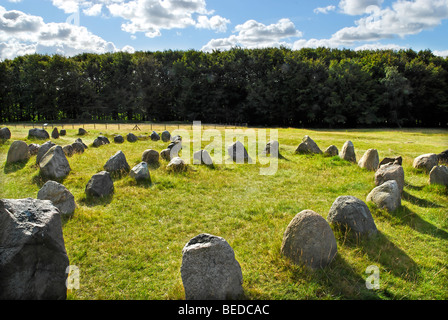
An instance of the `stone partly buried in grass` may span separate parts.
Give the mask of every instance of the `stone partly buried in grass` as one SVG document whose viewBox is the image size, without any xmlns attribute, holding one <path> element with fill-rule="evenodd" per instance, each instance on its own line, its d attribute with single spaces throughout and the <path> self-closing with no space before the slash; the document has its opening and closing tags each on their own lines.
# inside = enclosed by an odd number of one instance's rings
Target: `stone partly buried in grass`
<svg viewBox="0 0 448 320">
<path fill-rule="evenodd" d="M 102 171 L 92 176 L 85 188 L 85 192 L 88 197 L 106 197 L 114 193 L 114 186 L 113 181 L 108 171 Z"/>
<path fill-rule="evenodd" d="M 59 179 L 63 178 L 67 176 L 71 170 L 70 166 L 62 147 L 57 145 L 50 148 L 45 154 L 42 158 L 39 163 L 40 171 L 43 176 L 47 178 L 54 179 Z"/>
<path fill-rule="evenodd" d="M 142 181 L 151 182 L 150 171 L 149 173 L 148 165 L 147 163 L 143 161 L 132 168 L 129 175 L 133 178 L 138 182 L 144 182 Z"/>
<path fill-rule="evenodd" d="M 188 167 L 184 160 L 179 157 L 174 157 L 169 163 L 166 168 L 170 171 L 177 172 L 183 172 L 187 170 L 188 168 Z"/>
<path fill-rule="evenodd" d="M 401 193 L 399 189 L 398 183 L 394 180 L 389 180 L 374 188 L 367 196 L 366 201 L 370 201 L 376 204 L 380 208 L 384 208 L 389 211 L 393 211 L 401 206 Z"/>
<path fill-rule="evenodd" d="M 337 243 L 333 232 L 328 223 L 322 216 L 311 210 L 304 210 L 296 215 L 289 224 L 284 234 L 281 249 L 282 254 L 290 259 L 296 264 L 301 265 L 305 265 L 313 269 L 322 268 L 326 266 L 333 260 L 337 253 Z"/>
</svg>

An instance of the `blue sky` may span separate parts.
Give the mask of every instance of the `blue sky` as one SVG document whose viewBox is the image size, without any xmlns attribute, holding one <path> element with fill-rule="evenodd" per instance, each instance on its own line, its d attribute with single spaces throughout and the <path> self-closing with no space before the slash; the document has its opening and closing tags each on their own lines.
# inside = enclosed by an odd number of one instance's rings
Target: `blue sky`
<svg viewBox="0 0 448 320">
<path fill-rule="evenodd" d="M 417 51 L 428 49 L 441 56 L 448 56 L 448 0 L 274 0 L 92 0 L 0 0 L 0 59 L 10 59 L 27 53 L 57 53 L 69 56 L 87 51 L 97 53 L 120 51 L 186 50 L 191 49 L 210 51 L 216 49 L 225 50 L 235 46 L 250 48 L 285 46 L 293 49 L 322 46 L 336 48 L 365 49 L 390 48 L 394 49 L 409 48 Z"/>
</svg>

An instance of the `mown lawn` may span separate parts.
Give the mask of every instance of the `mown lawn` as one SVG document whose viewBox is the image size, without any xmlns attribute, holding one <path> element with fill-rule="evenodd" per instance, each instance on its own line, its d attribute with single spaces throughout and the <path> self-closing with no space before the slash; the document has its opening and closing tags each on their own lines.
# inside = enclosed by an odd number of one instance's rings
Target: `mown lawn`
<svg viewBox="0 0 448 320">
<path fill-rule="evenodd" d="M 446 187 L 429 185 L 428 174 L 412 168 L 412 160 L 420 154 L 441 152 L 448 149 L 448 131 L 419 129 L 411 130 L 324 130 L 278 129 L 280 152 L 285 158 L 280 160 L 275 175 L 260 175 L 261 164 L 217 165 L 213 168 L 191 164 L 189 172 L 177 174 L 166 171 L 167 162 L 160 159 L 160 167 L 151 169 L 152 184 L 138 184 L 128 176 L 114 178 L 115 190 L 113 197 L 96 201 L 86 199 L 84 189 L 91 176 L 100 171 L 109 157 L 119 150 L 123 151 L 131 167 L 139 163 L 145 149 L 163 150 L 168 144 L 161 141 L 141 140 L 135 143 L 114 144 L 113 133 L 125 135 L 133 130 L 115 128 L 108 130 L 92 128 L 82 139 L 90 147 L 85 153 L 68 158 L 72 171 L 62 182 L 74 195 L 78 206 L 72 217 L 63 219 L 63 232 L 70 263 L 80 269 L 80 289 L 69 291 L 68 299 L 185 299 L 180 272 L 183 246 L 193 237 L 201 233 L 209 233 L 225 238 L 234 250 L 242 269 L 246 298 L 276 300 L 307 299 L 448 299 L 448 192 Z M 340 195 L 353 195 L 364 201 L 374 186 L 374 173 L 339 158 L 319 155 L 299 155 L 293 154 L 304 135 L 309 135 L 323 150 L 334 143 L 339 150 L 347 139 L 354 143 L 358 161 L 368 148 L 376 148 L 381 158 L 402 155 L 406 182 L 402 199 L 402 207 L 393 212 L 378 209 L 368 203 L 379 232 L 374 238 L 357 240 L 334 228 L 339 252 L 334 261 L 325 269 L 313 271 L 294 265 L 280 254 L 283 234 L 291 219 L 302 210 L 311 209 L 326 218 L 333 201 Z M 44 142 L 27 139 L 28 128 L 11 127 L 12 139 L 0 145 L 0 198 L 18 198 L 35 197 L 44 182 L 35 163 L 35 155 L 27 163 L 4 167 L 9 146 L 15 140 L 38 143 Z M 366 289 L 367 268 L 372 265 L 380 269 L 380 289 L 372 290 Z M 67 136 L 54 140 L 59 145 L 71 144 L 77 137 L 77 129 L 67 128 Z M 101 132 L 108 136 L 112 143 L 95 149 L 90 145 Z M 184 148 L 191 140 L 183 137 Z M 150 131 L 137 133 L 149 135 Z"/>
</svg>

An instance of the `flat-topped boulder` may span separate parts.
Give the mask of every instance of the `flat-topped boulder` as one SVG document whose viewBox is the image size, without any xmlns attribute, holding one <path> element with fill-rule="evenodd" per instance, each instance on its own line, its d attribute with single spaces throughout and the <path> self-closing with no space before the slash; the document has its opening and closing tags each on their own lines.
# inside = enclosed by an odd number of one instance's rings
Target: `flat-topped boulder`
<svg viewBox="0 0 448 320">
<path fill-rule="evenodd" d="M 43 139 L 49 139 L 50 137 L 50 136 L 46 130 L 38 128 L 32 128 L 34 129 L 30 129 L 28 134 L 28 138 Z"/>
</svg>

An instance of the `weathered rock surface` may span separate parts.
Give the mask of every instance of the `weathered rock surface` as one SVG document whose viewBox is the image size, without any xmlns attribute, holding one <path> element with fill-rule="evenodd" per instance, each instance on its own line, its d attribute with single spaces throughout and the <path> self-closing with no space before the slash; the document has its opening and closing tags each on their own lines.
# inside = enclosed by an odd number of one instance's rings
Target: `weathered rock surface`
<svg viewBox="0 0 448 320">
<path fill-rule="evenodd" d="M 211 166 L 213 163 L 212 159 L 208 152 L 205 150 L 198 150 L 200 151 L 196 151 L 193 155 L 193 163 L 196 164 L 203 164 Z"/>
<path fill-rule="evenodd" d="M 398 157 L 386 157 L 379 163 L 378 167 L 382 167 L 381 166 L 386 164 L 391 163 L 397 164 L 401 166 L 402 164 L 402 157 L 400 156 L 396 156 Z"/>
<path fill-rule="evenodd" d="M 337 147 L 335 145 L 331 145 L 324 151 L 324 155 L 327 156 L 331 157 L 339 155 L 339 151 Z"/>
<path fill-rule="evenodd" d="M 206 234 L 200 234 L 189 241 L 182 250 L 182 255 L 181 276 L 185 292 L 185 296 L 187 300 L 222 300 L 237 299 L 243 297 L 244 293 L 242 286 L 243 278 L 241 268 L 232 249 L 225 239 L 217 236 Z"/>
<path fill-rule="evenodd" d="M 119 135 L 115 135 L 117 136 L 114 136 L 114 142 L 117 143 L 124 143 L 124 139 L 123 136 Z"/>
<path fill-rule="evenodd" d="M 167 166 L 167 169 L 171 171 L 177 172 L 181 172 L 186 171 L 188 167 L 184 160 L 179 157 L 173 157 Z"/>
<path fill-rule="evenodd" d="M 38 128 L 34 128 L 29 130 L 28 138 L 45 139 L 49 139 L 50 137 L 47 131 L 43 129 Z"/>
<path fill-rule="evenodd" d="M 0 128 L 0 139 L 7 140 L 11 138 L 11 133 L 9 129 L 10 128 L 5 127 L 1 127 L 3 128 Z"/>
<path fill-rule="evenodd" d="M 40 145 L 38 144 L 32 143 L 28 145 L 28 149 L 30 154 L 30 156 L 37 155 L 38 151 L 40 147 Z"/>
<path fill-rule="evenodd" d="M 448 186 L 448 167 L 443 165 L 438 165 L 440 166 L 434 166 L 431 171 L 429 177 L 429 183 L 432 184 L 438 184 Z"/>
<path fill-rule="evenodd" d="M 130 134 L 127 134 L 127 141 L 133 143 L 131 142 L 136 142 L 138 139 L 139 138 L 132 133 L 128 133 Z"/>
<path fill-rule="evenodd" d="M 78 135 L 81 135 L 82 136 L 87 134 L 87 131 L 83 128 L 79 128 L 78 131 Z"/>
<path fill-rule="evenodd" d="M 143 152 L 141 160 L 149 165 L 155 165 L 159 163 L 159 154 L 156 150 L 150 149 L 148 149 Z"/>
<path fill-rule="evenodd" d="M 64 177 L 68 175 L 71 170 L 69 163 L 63 150 L 61 146 L 54 146 L 48 150 L 42 158 L 39 163 L 40 171 L 42 175 L 48 178 L 53 179 L 59 179 Z"/>
<path fill-rule="evenodd" d="M 37 198 L 41 200 L 50 200 L 54 206 L 58 208 L 61 214 L 71 215 L 76 209 L 76 205 L 75 200 L 73 195 L 64 185 L 59 183 L 55 181 L 49 180 L 42 187 L 38 192 Z"/>
<path fill-rule="evenodd" d="M 356 156 L 354 147 L 353 143 L 349 140 L 344 143 L 344 144 L 339 155 L 340 155 L 341 158 L 348 161 L 356 163 Z"/>
<path fill-rule="evenodd" d="M 368 149 L 364 154 L 358 163 L 358 166 L 365 169 L 373 171 L 376 171 L 378 167 L 379 163 L 379 157 L 377 149 Z"/>
<path fill-rule="evenodd" d="M 305 135 L 295 152 L 295 153 L 302 154 L 322 154 L 322 151 L 314 141 L 315 140 L 311 139 L 308 135 Z"/>
<path fill-rule="evenodd" d="M 389 211 L 393 211 L 401 206 L 401 193 L 399 189 L 398 184 L 395 180 L 389 180 L 374 188 L 367 196 L 366 201 L 370 201 L 376 204 L 380 208 L 384 208 Z"/>
<path fill-rule="evenodd" d="M 61 136 L 65 136 L 67 132 L 66 131 L 65 129 L 61 129 L 59 132 L 60 137 Z"/>
<path fill-rule="evenodd" d="M 114 190 L 114 184 L 109 172 L 103 171 L 92 176 L 85 188 L 85 192 L 88 197 L 105 197 L 113 194 Z"/>
<path fill-rule="evenodd" d="M 404 184 L 404 171 L 402 166 L 394 163 L 388 163 L 384 165 L 383 165 L 376 171 L 374 179 L 375 179 L 375 185 L 378 186 L 385 182 L 389 180 L 395 180 L 397 183 L 401 194 L 403 192 Z"/>
<path fill-rule="evenodd" d="M 110 173 L 125 173 L 130 171 L 130 167 L 123 152 L 120 150 L 115 154 L 109 158 L 109 159 L 104 166 L 104 170 L 108 171 Z"/>
<path fill-rule="evenodd" d="M 431 171 L 433 167 L 438 165 L 438 158 L 437 154 L 433 153 L 427 153 L 429 154 L 424 154 L 419 156 L 414 159 L 413 163 L 413 167 L 419 169 L 423 169 L 424 171 L 428 173 Z"/>
<path fill-rule="evenodd" d="M 160 152 L 160 157 L 165 160 L 167 161 L 171 161 L 171 150 L 169 149 L 165 149 Z"/>
<path fill-rule="evenodd" d="M 56 145 L 56 144 L 51 141 L 48 141 L 44 143 L 39 147 L 36 158 L 36 164 L 40 164 L 39 163 L 43 157 L 52 147 Z"/>
<path fill-rule="evenodd" d="M 129 175 L 137 181 L 151 181 L 150 173 L 148 168 L 148 164 L 145 162 L 141 162 L 132 168 Z"/>
<path fill-rule="evenodd" d="M 283 158 L 279 151 L 279 142 L 275 140 L 272 140 L 267 143 L 264 150 L 263 149 L 262 155 L 269 155 L 272 157 Z"/>
<path fill-rule="evenodd" d="M 160 139 L 160 137 L 158 133 L 154 131 L 153 131 L 150 136 L 151 140 L 154 141 L 159 141 Z"/>
<path fill-rule="evenodd" d="M 161 138 L 163 142 L 167 142 L 170 141 L 171 135 L 169 131 L 166 130 L 162 132 L 161 137 Z"/>
<path fill-rule="evenodd" d="M 61 219 L 59 210 L 49 200 L 39 200 L 29 198 L 25 199 L 0 199 L 0 300 L 61 300 L 66 299 L 66 282 L 67 276 L 66 272 L 69 262 L 63 238 Z"/>
<path fill-rule="evenodd" d="M 328 222 L 339 226 L 343 229 L 351 230 L 353 232 L 357 235 L 371 235 L 377 233 L 377 228 L 369 209 L 363 201 L 353 196 L 340 196 L 335 200 L 330 209 L 327 219 Z"/>
<path fill-rule="evenodd" d="M 239 141 L 236 141 L 236 142 L 229 146 L 228 149 L 228 153 L 231 159 L 236 163 L 252 163 L 252 160 L 249 155 L 243 144 Z"/>
<path fill-rule="evenodd" d="M 438 157 L 439 163 L 444 164 L 448 164 L 448 150 L 446 150 L 442 152 L 437 155 Z"/>
<path fill-rule="evenodd" d="M 300 265 L 303 264 L 313 269 L 325 267 L 333 260 L 337 253 L 337 243 L 333 232 L 329 224 L 322 216 L 311 210 L 304 210 L 296 215 L 289 224 L 284 233 L 281 249 L 282 254 L 290 259 L 296 264 Z"/>
<path fill-rule="evenodd" d="M 52 132 L 51 135 L 52 138 L 54 139 L 58 139 L 60 135 L 58 130 L 57 127 L 55 127 Z"/>
<path fill-rule="evenodd" d="M 73 156 L 75 152 L 73 146 L 71 145 L 66 145 L 62 147 L 63 150 L 66 156 L 69 157 Z"/>
<path fill-rule="evenodd" d="M 26 142 L 19 140 L 15 140 L 17 141 L 13 141 L 8 150 L 6 163 L 13 163 L 21 161 L 25 161 L 29 159 L 30 155 L 28 146 Z"/>
</svg>

